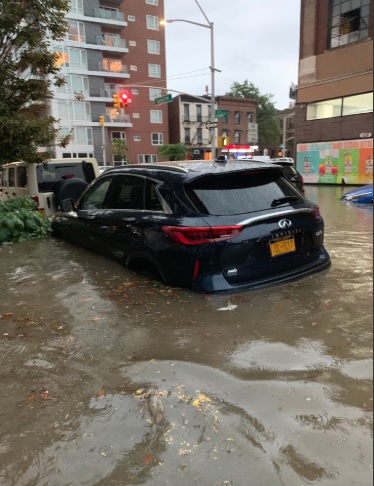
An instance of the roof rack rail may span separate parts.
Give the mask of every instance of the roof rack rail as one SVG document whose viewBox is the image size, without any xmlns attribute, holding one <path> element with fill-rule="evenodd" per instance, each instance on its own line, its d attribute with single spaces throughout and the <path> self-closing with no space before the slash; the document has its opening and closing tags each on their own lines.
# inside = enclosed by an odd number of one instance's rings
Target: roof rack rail
<svg viewBox="0 0 374 486">
<path fill-rule="evenodd" d="M 146 164 L 141 163 L 143 164 L 128 164 L 124 166 L 120 166 L 122 167 L 131 168 L 136 168 L 140 169 L 146 167 L 148 170 L 148 168 L 158 170 L 164 170 L 174 172 L 179 172 L 188 173 L 188 169 L 182 168 L 184 167 L 172 166 L 164 165 L 156 163 Z"/>
</svg>

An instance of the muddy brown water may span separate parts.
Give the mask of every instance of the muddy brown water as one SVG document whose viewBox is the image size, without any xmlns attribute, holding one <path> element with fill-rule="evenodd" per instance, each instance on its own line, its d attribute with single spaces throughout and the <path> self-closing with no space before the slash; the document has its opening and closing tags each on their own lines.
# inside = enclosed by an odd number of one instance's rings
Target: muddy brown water
<svg viewBox="0 0 374 486">
<path fill-rule="evenodd" d="M 372 207 L 351 206 L 338 201 L 343 188 L 306 186 L 306 196 L 320 204 L 326 227 L 325 243 L 333 261 L 330 270 L 288 284 L 260 290 L 226 295 L 203 295 L 162 286 L 130 272 L 117 263 L 56 239 L 0 246 L 0 486 L 125 486 L 140 485 L 165 486 L 231 486 L 372 485 Z"/>
</svg>

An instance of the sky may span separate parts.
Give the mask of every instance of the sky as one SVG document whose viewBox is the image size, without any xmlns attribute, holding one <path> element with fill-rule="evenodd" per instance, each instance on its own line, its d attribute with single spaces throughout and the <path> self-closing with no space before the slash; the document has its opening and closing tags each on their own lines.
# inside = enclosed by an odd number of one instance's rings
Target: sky
<svg viewBox="0 0 374 486">
<path fill-rule="evenodd" d="M 274 106 L 278 109 L 284 109 L 289 107 L 289 88 L 292 83 L 297 84 L 299 49 L 300 0 L 197 0 L 206 16 L 214 25 L 214 46 L 215 68 L 221 70 L 215 74 L 215 96 L 223 95 L 229 91 L 234 82 L 242 83 L 246 80 L 253 83 L 259 90 L 261 94 L 272 94 Z M 206 85 L 210 94 L 211 78 L 211 52 L 210 29 L 182 22 L 174 22 L 165 25 L 166 33 L 166 49 L 168 88 L 185 93 L 201 96 L 206 93 Z M 165 0 L 165 19 L 182 19 L 205 24 L 207 23 L 195 0 Z"/>
</svg>

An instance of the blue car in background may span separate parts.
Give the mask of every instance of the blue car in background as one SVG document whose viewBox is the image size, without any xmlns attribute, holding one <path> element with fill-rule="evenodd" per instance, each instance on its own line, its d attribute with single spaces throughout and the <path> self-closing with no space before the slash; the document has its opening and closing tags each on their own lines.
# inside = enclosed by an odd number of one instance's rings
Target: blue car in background
<svg viewBox="0 0 374 486">
<path fill-rule="evenodd" d="M 373 184 L 369 184 L 371 185 L 366 185 L 353 190 L 347 192 L 341 196 L 341 200 L 345 202 L 350 202 L 364 204 L 373 204 Z"/>
</svg>

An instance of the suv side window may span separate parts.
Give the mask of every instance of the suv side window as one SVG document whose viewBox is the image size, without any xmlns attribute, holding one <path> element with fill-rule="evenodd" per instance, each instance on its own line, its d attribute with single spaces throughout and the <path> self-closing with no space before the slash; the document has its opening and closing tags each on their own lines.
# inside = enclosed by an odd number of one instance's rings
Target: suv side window
<svg viewBox="0 0 374 486">
<path fill-rule="evenodd" d="M 26 186 L 26 167 L 20 166 L 18 167 L 17 168 L 17 187 L 21 188 L 25 188 Z"/>
<path fill-rule="evenodd" d="M 88 190 L 82 198 L 79 204 L 79 210 L 87 210 L 104 209 L 108 207 L 104 203 L 107 198 L 108 190 L 113 178 L 111 177 L 107 177 L 102 180 L 95 185 L 96 186 Z"/>
<path fill-rule="evenodd" d="M 145 208 L 146 210 L 163 212 L 165 210 L 164 209 L 160 200 L 156 189 L 157 185 L 157 183 L 153 181 L 149 180 L 147 180 L 146 187 L 146 204 Z"/>
<path fill-rule="evenodd" d="M 8 186 L 11 187 L 15 187 L 15 168 L 13 167 L 11 168 L 9 168 L 8 175 Z"/>
<path fill-rule="evenodd" d="M 145 206 L 144 205 L 145 179 L 141 177 L 130 175 L 120 175 L 116 177 L 115 184 L 109 204 L 110 209 L 128 209 L 143 210 Z"/>
</svg>

